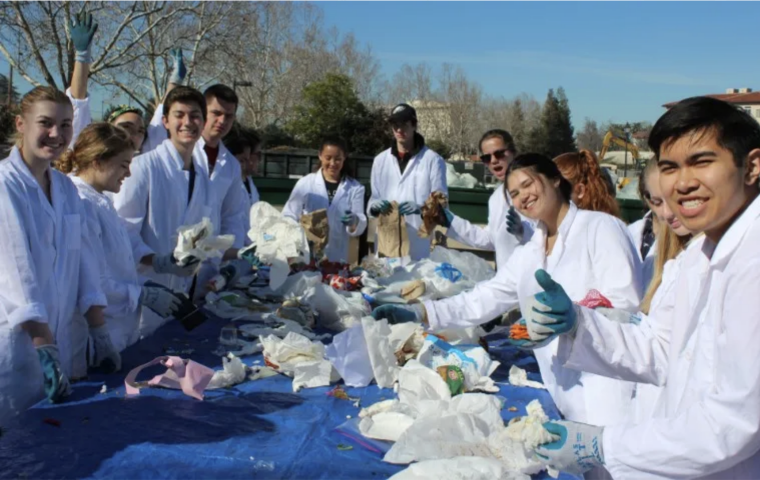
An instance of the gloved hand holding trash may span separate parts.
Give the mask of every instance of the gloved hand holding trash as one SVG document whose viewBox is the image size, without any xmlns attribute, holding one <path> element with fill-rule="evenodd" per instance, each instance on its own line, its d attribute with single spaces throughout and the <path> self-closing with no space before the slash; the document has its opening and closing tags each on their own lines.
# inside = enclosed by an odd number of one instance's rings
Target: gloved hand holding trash
<svg viewBox="0 0 760 480">
<path fill-rule="evenodd" d="M 231 261 L 221 268 L 219 274 L 215 275 L 208 283 L 207 286 L 208 290 L 215 292 L 221 291 L 227 287 L 231 288 L 237 283 L 240 278 L 251 272 L 252 264 L 248 260 L 242 259 L 237 259 Z"/>
<path fill-rule="evenodd" d="M 161 317 L 167 318 L 175 314 L 179 309 L 181 305 L 181 300 L 172 290 L 165 286 L 155 282 L 147 281 L 142 288 L 139 303 L 153 311 Z"/>
<path fill-rule="evenodd" d="M 536 454 L 543 463 L 558 470 L 573 474 L 581 475 L 593 469 L 604 465 L 604 457 L 602 446 L 603 427 L 599 427 L 571 421 L 558 420 L 544 423 L 544 428 L 555 437 L 554 441 L 539 445 L 536 450 Z"/>
<path fill-rule="evenodd" d="M 262 265 L 260 258 L 256 254 L 256 244 L 252 244 L 238 251 L 238 258 L 247 261 L 251 267 L 258 267 Z"/>
<path fill-rule="evenodd" d="M 386 200 L 379 200 L 372 204 L 370 208 L 370 216 L 376 217 L 382 214 L 382 215 L 386 214 L 390 212 L 392 208 L 392 206 L 390 202 Z"/>
<path fill-rule="evenodd" d="M 399 206 L 399 213 L 404 216 L 409 215 L 419 215 L 421 212 L 421 207 L 414 202 L 410 201 L 404 201 Z"/>
<path fill-rule="evenodd" d="M 544 342 L 562 334 L 573 333 L 577 327 L 577 308 L 562 287 L 552 279 L 550 275 L 543 269 L 538 269 L 535 274 L 535 278 L 544 291 L 529 298 L 526 309 L 522 312 L 526 321 L 526 326 L 531 340 L 535 342 Z"/>
<path fill-rule="evenodd" d="M 42 370 L 44 381 L 44 388 L 46 396 L 51 403 L 59 403 L 67 396 L 71 394 L 71 389 L 69 379 L 62 370 L 60 364 L 58 346 L 50 344 L 36 347 L 36 349 Z"/>
<path fill-rule="evenodd" d="M 172 253 L 164 255 L 154 255 L 153 260 L 153 267 L 155 272 L 161 274 L 169 274 L 181 277 L 189 277 L 194 275 L 200 263 L 199 259 L 192 257 L 188 257 L 183 264 L 179 264 Z"/>
<path fill-rule="evenodd" d="M 427 317 L 425 308 L 421 303 L 407 305 L 394 305 L 390 304 L 377 307 L 372 313 L 372 317 L 377 320 L 387 319 L 390 324 L 394 324 L 410 322 L 414 322 L 423 323 Z"/>
</svg>

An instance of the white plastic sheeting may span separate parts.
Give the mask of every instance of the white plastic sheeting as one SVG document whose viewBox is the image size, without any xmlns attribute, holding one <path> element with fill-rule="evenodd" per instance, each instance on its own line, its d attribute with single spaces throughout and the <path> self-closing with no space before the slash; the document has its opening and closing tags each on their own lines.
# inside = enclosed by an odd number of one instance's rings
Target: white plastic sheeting
<svg viewBox="0 0 760 480">
<path fill-rule="evenodd" d="M 201 222 L 193 225 L 183 226 L 178 229 L 178 235 L 177 244 L 173 253 L 174 257 L 180 265 L 184 265 L 187 259 L 192 256 L 201 261 L 213 258 L 222 258 L 223 252 L 232 247 L 235 240 L 234 235 L 213 236 L 214 227 L 209 218 L 204 217 Z"/>
<path fill-rule="evenodd" d="M 461 174 L 456 171 L 453 164 L 446 162 L 447 187 L 468 188 L 474 188 L 479 184 L 476 178 L 470 174 L 464 173 Z"/>
</svg>

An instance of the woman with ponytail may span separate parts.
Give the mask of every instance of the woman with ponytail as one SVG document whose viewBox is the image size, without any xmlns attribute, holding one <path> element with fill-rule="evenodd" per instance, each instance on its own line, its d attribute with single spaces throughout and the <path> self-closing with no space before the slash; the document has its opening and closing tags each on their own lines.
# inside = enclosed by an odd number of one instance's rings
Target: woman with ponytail
<svg viewBox="0 0 760 480">
<path fill-rule="evenodd" d="M 180 300 L 172 291 L 162 285 L 151 282 L 142 285 L 137 272 L 138 263 L 133 254 L 130 238 L 107 193 L 118 194 L 124 181 L 130 174 L 130 167 L 134 148 L 129 132 L 120 127 L 105 123 L 95 123 L 84 128 L 72 149 L 65 154 L 57 164 L 58 169 L 70 175 L 83 202 L 85 217 L 89 232 L 93 237 L 93 251 L 89 253 L 97 259 L 102 279 L 102 287 L 108 302 L 105 315 L 111 341 L 119 352 L 139 340 L 139 322 L 142 305 L 147 307 L 164 317 L 169 317 L 177 310 Z"/>
<path fill-rule="evenodd" d="M 592 151 L 583 149 L 578 152 L 565 153 L 555 157 L 554 161 L 562 174 L 572 185 L 572 200 L 580 209 L 597 211 L 609 214 L 619 218 L 620 214 L 619 207 L 615 198 L 610 193 L 605 179 L 596 156 Z"/>
</svg>

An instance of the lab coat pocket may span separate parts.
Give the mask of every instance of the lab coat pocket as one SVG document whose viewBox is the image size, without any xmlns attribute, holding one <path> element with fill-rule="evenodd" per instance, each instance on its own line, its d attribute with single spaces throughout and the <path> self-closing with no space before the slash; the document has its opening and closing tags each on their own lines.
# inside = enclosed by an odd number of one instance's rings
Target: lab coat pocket
<svg viewBox="0 0 760 480">
<path fill-rule="evenodd" d="M 63 217 L 63 234 L 66 239 L 65 243 L 68 250 L 78 250 L 81 248 L 82 238 L 82 231 L 81 218 L 79 214 L 70 214 Z"/>
</svg>

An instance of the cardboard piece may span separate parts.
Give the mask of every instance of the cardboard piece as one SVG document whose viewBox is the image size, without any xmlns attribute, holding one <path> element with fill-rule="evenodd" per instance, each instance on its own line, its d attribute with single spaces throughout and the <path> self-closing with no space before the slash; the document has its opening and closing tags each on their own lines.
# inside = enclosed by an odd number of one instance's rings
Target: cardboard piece
<svg viewBox="0 0 760 480">
<path fill-rule="evenodd" d="M 308 241 L 313 245 L 314 253 L 314 258 L 319 259 L 322 255 L 329 240 L 329 227 L 327 209 L 322 209 L 301 216 L 300 223 L 304 230 Z"/>
</svg>

